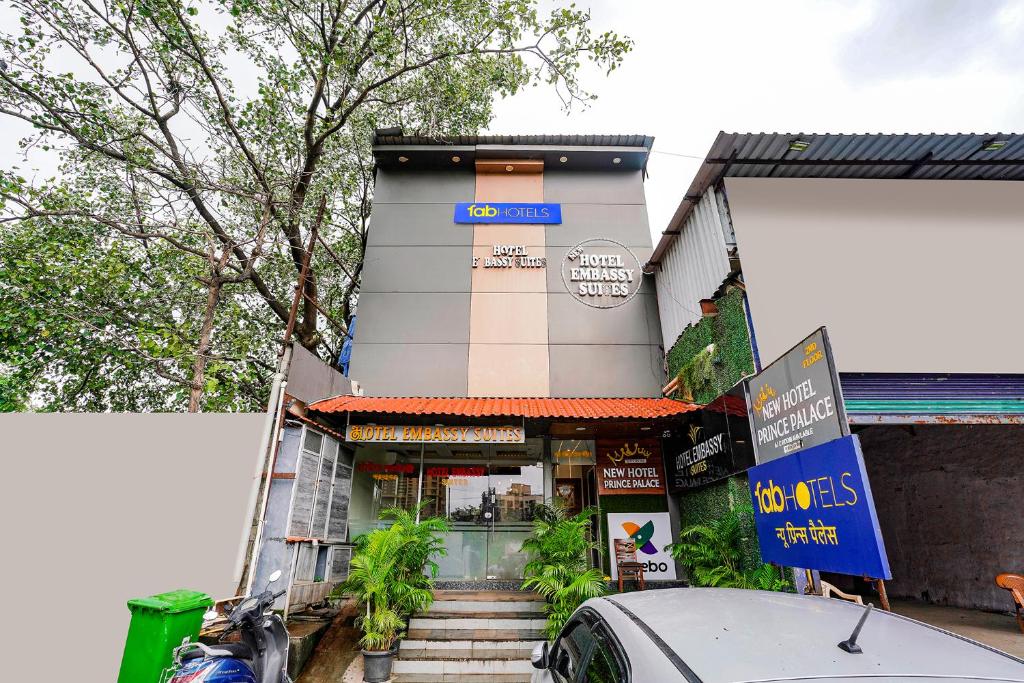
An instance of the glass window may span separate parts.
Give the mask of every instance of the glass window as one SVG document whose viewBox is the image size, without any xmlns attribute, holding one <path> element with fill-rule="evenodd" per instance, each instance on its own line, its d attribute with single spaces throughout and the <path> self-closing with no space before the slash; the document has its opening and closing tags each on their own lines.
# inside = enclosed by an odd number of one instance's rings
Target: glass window
<svg viewBox="0 0 1024 683">
<path fill-rule="evenodd" d="M 368 446 L 360 445 L 356 453 L 351 487 L 349 507 L 349 540 L 381 525 L 379 518 L 381 510 L 392 507 L 410 509 L 415 506 L 419 492 L 419 451 L 414 453 L 401 450 L 389 450 L 373 445 Z"/>
<path fill-rule="evenodd" d="M 582 683 L 615 683 L 625 680 L 624 673 L 615 655 L 613 646 L 608 640 L 600 627 L 595 633 L 595 645 L 591 656 L 582 679 Z"/>
<path fill-rule="evenodd" d="M 323 438 L 323 435 L 317 432 L 307 428 L 303 448 L 308 451 L 319 454 L 321 450 Z"/>
<path fill-rule="evenodd" d="M 582 622 L 578 622 L 569 626 L 568 632 L 564 631 L 555 649 L 554 664 L 554 670 L 564 681 L 576 681 L 576 676 L 595 641 L 592 633 L 587 625 Z"/>
</svg>

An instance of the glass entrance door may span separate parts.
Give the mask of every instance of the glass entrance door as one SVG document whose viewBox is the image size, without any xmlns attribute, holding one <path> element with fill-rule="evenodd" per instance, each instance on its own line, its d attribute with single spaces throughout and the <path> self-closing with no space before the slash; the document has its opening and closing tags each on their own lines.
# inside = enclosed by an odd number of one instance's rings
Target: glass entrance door
<svg viewBox="0 0 1024 683">
<path fill-rule="evenodd" d="M 447 556 L 439 559 L 440 571 L 439 578 L 473 580 L 522 578 L 526 557 L 521 551 L 521 544 L 531 531 L 535 507 L 544 501 L 544 466 L 539 458 L 530 458 L 526 452 L 511 452 L 507 454 L 495 453 L 485 460 L 459 462 L 448 458 L 432 462 L 424 461 L 423 500 L 429 502 L 424 514 L 448 517 L 453 529 L 446 539 Z"/>
</svg>

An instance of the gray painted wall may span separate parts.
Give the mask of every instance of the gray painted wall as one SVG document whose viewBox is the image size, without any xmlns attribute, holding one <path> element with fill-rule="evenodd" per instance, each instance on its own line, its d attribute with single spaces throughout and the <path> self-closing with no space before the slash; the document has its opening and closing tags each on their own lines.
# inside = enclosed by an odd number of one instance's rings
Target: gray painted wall
<svg viewBox="0 0 1024 683">
<path fill-rule="evenodd" d="M 351 392 L 351 382 L 337 370 L 329 366 L 309 351 L 298 344 L 292 346 L 292 357 L 288 373 L 287 390 L 288 394 L 306 403 Z"/>
<path fill-rule="evenodd" d="M 359 319 L 350 374 L 368 395 L 426 396 L 467 396 L 468 389 L 473 226 L 453 223 L 454 203 L 474 200 L 476 179 L 473 171 L 397 172 L 380 169 L 377 174 L 374 204 L 358 309 Z M 637 171 L 580 172 L 546 169 L 544 177 L 544 201 L 562 204 L 563 224 L 545 226 L 550 390 L 551 396 L 659 396 L 663 383 L 661 331 L 652 277 L 645 277 L 639 293 L 629 303 L 614 309 L 593 309 L 573 299 L 566 291 L 560 273 L 561 262 L 567 250 L 584 239 L 608 238 L 629 246 L 643 264 L 652 251 L 641 173 Z"/>
<path fill-rule="evenodd" d="M 872 426 L 859 432 L 871 487 L 893 577 L 887 584 L 889 596 L 904 597 L 967 608 L 1005 611 L 1013 608 L 1010 594 L 994 585 L 996 574 L 1024 569 L 1024 515 L 1020 514 L 1019 501 L 1024 485 L 1024 473 L 1014 464 L 1024 460 L 1024 427 L 1012 425 L 953 425 L 901 426 Z"/>
</svg>

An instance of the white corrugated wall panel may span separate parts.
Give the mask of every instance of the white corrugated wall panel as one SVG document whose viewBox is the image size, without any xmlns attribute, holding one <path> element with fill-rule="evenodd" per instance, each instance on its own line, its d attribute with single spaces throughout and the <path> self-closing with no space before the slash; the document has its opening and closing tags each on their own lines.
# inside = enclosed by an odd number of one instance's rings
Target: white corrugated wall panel
<svg viewBox="0 0 1024 683">
<path fill-rule="evenodd" d="M 722 221 L 713 189 L 708 189 L 686 221 L 680 233 L 665 252 L 655 276 L 664 345 L 666 352 L 672 347 L 684 329 L 701 318 L 699 300 L 711 297 L 730 273 L 730 268 Z"/>
</svg>

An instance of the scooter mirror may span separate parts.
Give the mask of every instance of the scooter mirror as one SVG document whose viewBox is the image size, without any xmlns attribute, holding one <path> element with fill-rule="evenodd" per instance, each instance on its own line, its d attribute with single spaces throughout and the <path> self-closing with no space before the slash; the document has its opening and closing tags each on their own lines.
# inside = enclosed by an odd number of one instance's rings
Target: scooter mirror
<svg viewBox="0 0 1024 683">
<path fill-rule="evenodd" d="M 211 609 L 203 614 L 203 622 L 209 622 L 217 619 L 219 615 L 215 609 Z"/>
<path fill-rule="evenodd" d="M 271 574 L 268 579 L 268 583 L 273 583 L 279 580 L 282 574 L 282 570 L 278 569 Z"/>
</svg>

